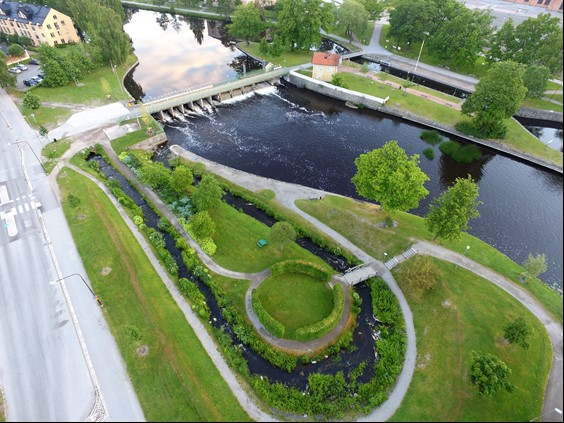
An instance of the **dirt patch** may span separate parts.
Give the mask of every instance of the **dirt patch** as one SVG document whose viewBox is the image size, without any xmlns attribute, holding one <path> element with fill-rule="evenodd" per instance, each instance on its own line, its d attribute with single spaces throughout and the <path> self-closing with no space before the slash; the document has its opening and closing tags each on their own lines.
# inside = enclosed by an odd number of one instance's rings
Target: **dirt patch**
<svg viewBox="0 0 564 423">
<path fill-rule="evenodd" d="M 423 356 L 419 356 L 419 359 L 417 364 L 417 368 L 422 369 L 426 368 L 429 363 L 430 363 L 431 359 L 431 354 L 427 353 L 426 352 Z"/>
<path fill-rule="evenodd" d="M 87 218 L 88 216 L 85 214 L 80 214 L 77 216 L 77 220 L 83 220 Z"/>
<path fill-rule="evenodd" d="M 452 307 L 452 301 L 451 303 L 450 299 L 447 299 L 442 302 L 442 306 L 445 308 L 449 308 Z"/>
<path fill-rule="evenodd" d="M 144 357 L 148 355 L 150 350 L 148 345 L 143 345 L 139 347 L 136 350 L 137 355 L 141 357 Z"/>
<path fill-rule="evenodd" d="M 108 275 L 110 272 L 111 274 L 112 268 L 110 267 L 104 267 L 101 271 L 100 273 L 104 276 Z"/>
</svg>

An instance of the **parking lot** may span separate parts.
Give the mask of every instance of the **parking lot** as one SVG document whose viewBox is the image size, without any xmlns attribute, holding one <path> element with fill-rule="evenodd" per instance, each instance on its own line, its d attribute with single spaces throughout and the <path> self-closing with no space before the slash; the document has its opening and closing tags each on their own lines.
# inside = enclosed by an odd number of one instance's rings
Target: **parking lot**
<svg viewBox="0 0 564 423">
<path fill-rule="evenodd" d="M 36 76 L 40 73 L 41 69 L 41 65 L 26 64 L 28 69 L 18 74 L 14 74 L 17 78 L 17 82 L 16 87 L 18 90 L 25 91 L 31 87 L 24 85 L 24 80 L 28 79 L 32 77 Z M 10 68 L 16 66 L 15 63 L 12 67 L 11 65 Z"/>
</svg>

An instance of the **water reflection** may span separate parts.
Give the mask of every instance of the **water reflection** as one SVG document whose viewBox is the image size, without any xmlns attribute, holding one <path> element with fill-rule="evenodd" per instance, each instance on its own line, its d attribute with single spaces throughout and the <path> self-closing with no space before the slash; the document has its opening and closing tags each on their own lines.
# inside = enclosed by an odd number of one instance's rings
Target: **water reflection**
<svg viewBox="0 0 564 423">
<path fill-rule="evenodd" d="M 440 172 L 439 172 L 441 187 L 444 190 L 450 187 L 457 178 L 466 178 L 469 174 L 476 183 L 477 183 L 481 180 L 484 174 L 484 167 L 495 155 L 483 149 L 480 149 L 482 156 L 477 160 L 469 164 L 457 162 L 448 156 L 443 154 L 439 155 L 439 164 Z"/>
</svg>

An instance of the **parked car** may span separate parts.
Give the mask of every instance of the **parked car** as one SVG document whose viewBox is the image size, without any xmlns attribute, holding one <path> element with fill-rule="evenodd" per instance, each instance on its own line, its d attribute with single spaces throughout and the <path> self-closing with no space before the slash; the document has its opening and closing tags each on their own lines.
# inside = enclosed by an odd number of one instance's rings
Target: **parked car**
<svg viewBox="0 0 564 423">
<path fill-rule="evenodd" d="M 29 62 L 29 64 L 34 65 L 40 65 L 40 61 L 38 59 L 34 58 Z"/>
<path fill-rule="evenodd" d="M 23 84 L 29 87 L 32 87 L 42 82 L 42 78 L 35 76 L 28 79 L 24 80 Z"/>
<path fill-rule="evenodd" d="M 17 74 L 21 73 L 21 70 L 20 69 L 16 67 L 13 67 L 9 69 L 9 72 L 12 73 Z"/>
<path fill-rule="evenodd" d="M 25 71 L 29 69 L 28 68 L 26 65 L 22 64 L 19 64 L 15 66 L 21 70 L 21 71 Z"/>
</svg>

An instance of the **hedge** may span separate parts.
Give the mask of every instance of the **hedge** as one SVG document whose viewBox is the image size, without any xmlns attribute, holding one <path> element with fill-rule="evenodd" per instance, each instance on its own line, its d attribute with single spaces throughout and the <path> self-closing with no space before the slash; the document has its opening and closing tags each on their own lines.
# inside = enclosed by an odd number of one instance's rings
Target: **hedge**
<svg viewBox="0 0 564 423">
<path fill-rule="evenodd" d="M 285 260 L 287 261 L 279 262 L 271 266 L 270 270 L 273 275 L 280 275 L 286 273 L 298 273 L 310 276 L 317 280 L 324 282 L 328 282 L 332 274 L 320 266 L 316 264 L 302 260 Z"/>
<path fill-rule="evenodd" d="M 261 322 L 270 333 L 279 338 L 283 338 L 285 333 L 285 328 L 282 324 L 269 314 L 263 306 L 261 301 L 259 292 L 255 288 L 251 292 L 252 306 L 255 313 Z"/>
<path fill-rule="evenodd" d="M 307 341 L 319 338 L 329 332 L 337 323 L 340 319 L 344 311 L 345 297 L 343 285 L 337 284 L 333 288 L 333 309 L 329 316 L 322 320 L 311 325 L 305 326 L 296 330 L 296 339 L 300 341 Z"/>
</svg>

